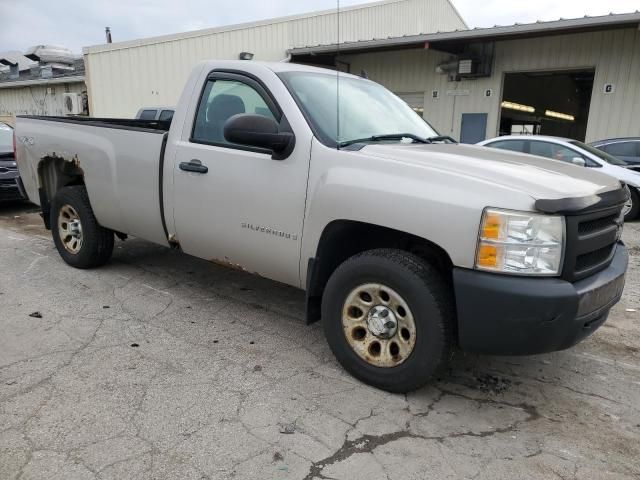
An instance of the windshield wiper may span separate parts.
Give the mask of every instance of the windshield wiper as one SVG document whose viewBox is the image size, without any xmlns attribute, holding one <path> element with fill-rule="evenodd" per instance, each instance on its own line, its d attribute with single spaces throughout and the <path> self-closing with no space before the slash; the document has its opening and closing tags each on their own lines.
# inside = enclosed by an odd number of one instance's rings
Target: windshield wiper
<svg viewBox="0 0 640 480">
<path fill-rule="evenodd" d="M 388 140 L 400 140 L 404 138 L 408 138 L 413 140 L 414 142 L 423 143 L 432 143 L 429 139 L 425 139 L 416 135 L 408 133 L 396 133 L 398 134 L 393 134 L 375 135 L 370 137 L 364 138 L 345 141 L 339 143 L 339 147 L 344 147 L 358 143 L 372 142 Z"/>
<path fill-rule="evenodd" d="M 439 135 L 441 136 L 435 136 L 429 137 L 426 139 L 429 143 L 440 142 L 445 142 L 458 143 L 455 139 L 449 136 L 443 135 Z"/>
</svg>

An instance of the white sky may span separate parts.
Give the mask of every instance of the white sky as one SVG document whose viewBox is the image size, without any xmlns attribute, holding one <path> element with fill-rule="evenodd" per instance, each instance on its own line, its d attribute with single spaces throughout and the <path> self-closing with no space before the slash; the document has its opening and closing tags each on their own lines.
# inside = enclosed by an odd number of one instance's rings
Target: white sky
<svg viewBox="0 0 640 480">
<path fill-rule="evenodd" d="M 104 43 L 104 26 L 111 26 L 114 41 L 120 41 L 238 23 L 331 8 L 337 3 L 333 0 L 98 0 L 0 0 L 0 51 L 15 50 L 23 51 L 35 44 L 51 44 L 65 46 L 79 53 L 82 47 Z M 452 0 L 470 27 L 501 25 L 553 19 L 628 12 L 640 10 L 640 0 Z M 368 2 L 360 0 L 341 0 L 344 6 Z"/>
</svg>

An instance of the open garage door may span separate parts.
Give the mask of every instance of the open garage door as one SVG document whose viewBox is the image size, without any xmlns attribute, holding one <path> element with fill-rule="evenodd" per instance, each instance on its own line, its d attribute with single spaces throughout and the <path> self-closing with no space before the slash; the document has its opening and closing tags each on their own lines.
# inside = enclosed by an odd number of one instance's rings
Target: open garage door
<svg viewBox="0 0 640 480">
<path fill-rule="evenodd" d="M 500 122 L 500 135 L 519 134 L 537 134 L 567 137 L 581 141 L 585 141 L 595 70 L 581 70 L 579 71 L 525 72 L 505 74 Z"/>
</svg>

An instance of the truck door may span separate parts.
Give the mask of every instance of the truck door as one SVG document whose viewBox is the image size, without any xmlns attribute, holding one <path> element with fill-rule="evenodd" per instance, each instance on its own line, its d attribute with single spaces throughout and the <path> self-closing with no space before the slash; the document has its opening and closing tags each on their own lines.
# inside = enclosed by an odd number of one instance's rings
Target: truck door
<svg viewBox="0 0 640 480">
<path fill-rule="evenodd" d="M 173 166 L 174 194 L 174 223 L 178 242 L 185 253 L 294 285 L 299 284 L 299 260 L 310 153 L 309 145 L 297 144 L 292 154 L 284 160 L 273 160 L 271 153 L 258 149 L 231 144 L 224 139 L 223 125 L 233 115 L 245 113 L 264 115 L 280 121 L 283 114 L 275 100 L 263 85 L 253 78 L 235 73 L 214 73 L 208 76 L 201 94 L 190 131 L 184 131 L 177 147 Z"/>
</svg>

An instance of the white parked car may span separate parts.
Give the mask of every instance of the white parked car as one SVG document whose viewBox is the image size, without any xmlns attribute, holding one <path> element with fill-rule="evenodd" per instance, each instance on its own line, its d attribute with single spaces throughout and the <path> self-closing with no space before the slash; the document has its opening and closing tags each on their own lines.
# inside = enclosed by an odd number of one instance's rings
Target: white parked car
<svg viewBox="0 0 640 480">
<path fill-rule="evenodd" d="M 631 220 L 636 218 L 640 210 L 640 173 L 630 169 L 628 164 L 622 160 L 594 147 L 573 139 L 549 136 L 533 135 L 519 136 L 515 135 L 492 138 L 478 143 L 477 145 L 524 153 L 562 161 L 584 167 L 593 168 L 618 179 L 628 185 L 631 194 L 628 202 L 624 209 L 625 220 Z"/>
</svg>

